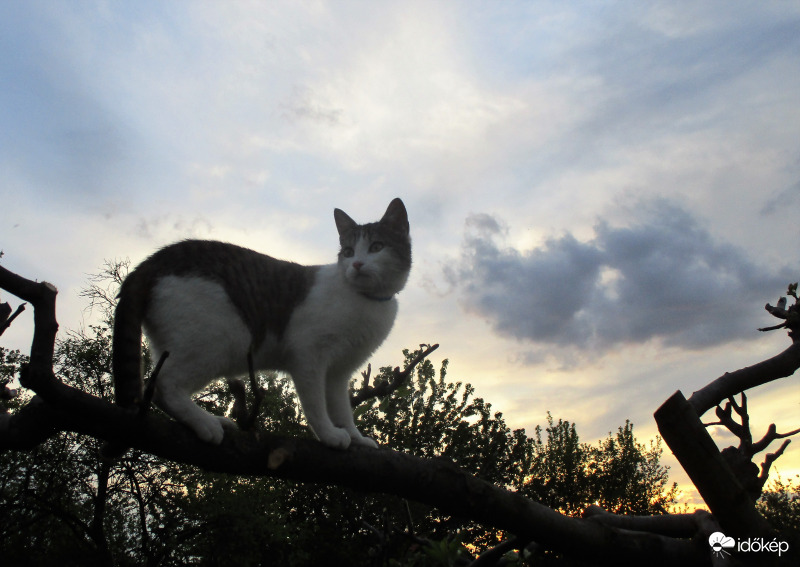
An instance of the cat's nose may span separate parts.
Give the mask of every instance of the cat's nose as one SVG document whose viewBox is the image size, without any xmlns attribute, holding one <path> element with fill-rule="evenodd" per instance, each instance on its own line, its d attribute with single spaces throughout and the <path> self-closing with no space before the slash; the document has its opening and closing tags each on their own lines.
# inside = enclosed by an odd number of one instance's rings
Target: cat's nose
<svg viewBox="0 0 800 567">
<path fill-rule="evenodd" d="M 360 261 L 356 261 L 352 263 L 352 266 L 358 271 L 363 267 L 364 263 Z"/>
</svg>

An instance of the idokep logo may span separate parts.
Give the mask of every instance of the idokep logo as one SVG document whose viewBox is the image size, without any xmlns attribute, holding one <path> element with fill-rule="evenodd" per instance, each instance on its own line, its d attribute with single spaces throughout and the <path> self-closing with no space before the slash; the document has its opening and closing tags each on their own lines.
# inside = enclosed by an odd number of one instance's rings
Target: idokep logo
<svg viewBox="0 0 800 567">
<path fill-rule="evenodd" d="M 735 547 L 736 543 L 732 537 L 727 537 L 721 532 L 714 532 L 709 538 L 709 545 L 711 546 L 713 553 L 717 557 L 721 557 L 726 555 L 730 555 L 730 552 L 726 550 Z"/>
<path fill-rule="evenodd" d="M 780 556 L 790 548 L 788 542 L 774 540 L 765 540 L 762 538 L 750 538 L 739 540 L 726 536 L 721 532 L 714 532 L 709 538 L 709 544 L 712 549 L 712 553 L 717 557 L 722 557 L 731 555 L 731 550 L 744 553 L 758 553 L 763 552 L 776 553 Z"/>
</svg>

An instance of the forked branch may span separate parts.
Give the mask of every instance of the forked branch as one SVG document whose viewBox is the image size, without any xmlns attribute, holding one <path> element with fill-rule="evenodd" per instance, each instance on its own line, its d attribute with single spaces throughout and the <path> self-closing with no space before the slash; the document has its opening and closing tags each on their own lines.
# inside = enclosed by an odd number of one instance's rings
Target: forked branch
<svg viewBox="0 0 800 567">
<path fill-rule="evenodd" d="M 371 370 L 371 365 L 368 365 L 367 371 L 362 372 L 363 384 L 360 390 L 355 395 L 351 396 L 351 406 L 355 407 L 367 400 L 374 397 L 383 398 L 390 395 L 404 384 L 409 378 L 415 367 L 440 346 L 438 344 L 430 345 L 423 344 L 419 347 L 424 347 L 412 360 L 407 363 L 404 369 L 400 371 L 399 367 L 395 367 L 393 371 L 393 375 L 391 380 L 383 380 L 371 386 L 369 385 Z"/>
<path fill-rule="evenodd" d="M 737 404 L 734 398 L 730 398 L 724 408 L 718 405 L 715 412 L 720 421 L 704 424 L 707 427 L 720 425 L 725 427 L 740 440 L 738 447 L 728 447 L 721 452 L 744 487 L 750 491 L 753 498 L 757 499 L 767 479 L 768 471 L 772 464 L 784 451 L 789 442 L 788 438 L 779 450 L 768 455 L 761 465 L 761 471 L 759 475 L 759 467 L 752 463 L 753 457 L 768 447 L 773 441 L 791 436 L 800 433 L 800 428 L 783 434 L 777 432 L 777 428 L 774 423 L 769 426 L 766 434 L 758 442 L 753 442 L 746 394 L 741 392 L 741 403 Z M 739 417 L 739 423 L 733 417 L 734 411 Z"/>
</svg>

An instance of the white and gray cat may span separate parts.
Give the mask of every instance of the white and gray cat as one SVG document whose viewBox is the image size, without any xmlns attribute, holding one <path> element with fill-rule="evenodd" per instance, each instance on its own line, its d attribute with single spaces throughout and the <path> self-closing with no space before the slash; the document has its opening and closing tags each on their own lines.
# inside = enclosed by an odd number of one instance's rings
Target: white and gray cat
<svg viewBox="0 0 800 567">
<path fill-rule="evenodd" d="M 156 360 L 164 350 L 170 352 L 156 381 L 154 402 L 175 419 L 191 428 L 204 441 L 221 444 L 227 419 L 204 412 L 190 397 L 215 379 L 247 373 L 247 353 L 252 348 L 255 370 L 280 370 L 291 374 L 307 422 L 322 444 L 343 449 L 353 444 L 374 447 L 378 445 L 356 429 L 349 399 L 349 378 L 387 337 L 397 313 L 396 294 L 405 287 L 411 264 L 411 247 L 407 212 L 401 200 L 394 199 L 379 222 L 360 225 L 339 209 L 333 210 L 341 247 L 336 264 L 307 266 L 277 259 L 227 243 L 191 239 L 165 247 L 145 260 L 129 274 L 121 286 L 115 315 L 113 345 L 113 369 L 117 402 L 126 407 L 136 406 L 142 399 L 141 352 L 142 326 L 148 338 Z"/>
</svg>

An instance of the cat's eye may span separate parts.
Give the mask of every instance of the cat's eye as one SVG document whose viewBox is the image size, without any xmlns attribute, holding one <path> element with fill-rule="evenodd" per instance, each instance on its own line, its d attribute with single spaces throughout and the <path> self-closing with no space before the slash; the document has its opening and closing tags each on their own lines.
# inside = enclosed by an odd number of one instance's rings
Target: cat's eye
<svg viewBox="0 0 800 567">
<path fill-rule="evenodd" d="M 342 248 L 341 253 L 343 257 L 348 258 L 352 257 L 354 254 L 354 249 L 351 247 L 346 247 Z"/>
<path fill-rule="evenodd" d="M 383 249 L 384 245 L 381 241 L 377 241 L 372 243 L 371 244 L 369 248 L 369 252 L 372 253 L 378 252 Z"/>
</svg>

